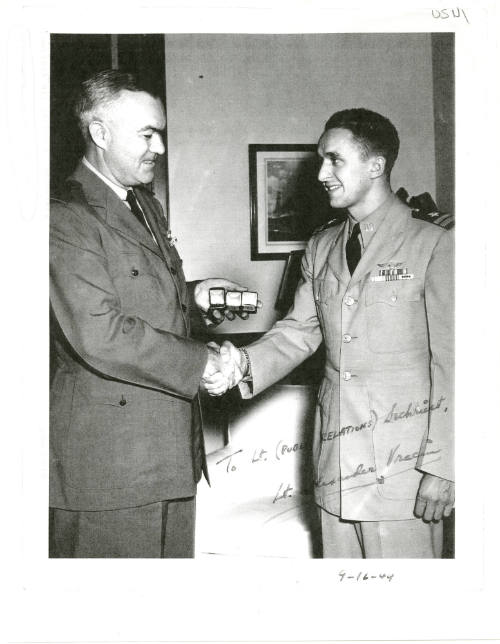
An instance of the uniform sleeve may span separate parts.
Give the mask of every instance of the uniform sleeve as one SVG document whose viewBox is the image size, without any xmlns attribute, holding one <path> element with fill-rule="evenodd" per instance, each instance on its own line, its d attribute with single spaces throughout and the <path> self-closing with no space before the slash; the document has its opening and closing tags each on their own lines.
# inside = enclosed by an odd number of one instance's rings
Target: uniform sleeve
<svg viewBox="0 0 500 644">
<path fill-rule="evenodd" d="M 209 332 L 209 328 L 214 325 L 208 323 L 196 303 L 194 293 L 196 286 L 201 280 L 195 280 L 197 281 L 187 282 L 187 289 L 189 306 L 189 310 L 191 330 L 191 335 L 196 338 L 205 342 L 207 342 L 214 339 Z"/>
<path fill-rule="evenodd" d="M 440 237 L 427 268 L 425 280 L 425 298 L 430 348 L 431 408 L 426 442 L 422 447 L 417 469 L 448 480 L 454 481 L 454 299 L 454 236 L 452 231 L 445 231 Z M 426 456 L 425 451 L 434 452 Z M 436 459 L 436 452 L 441 456 Z"/>
<path fill-rule="evenodd" d="M 314 242 L 310 242 L 306 249 L 302 263 L 302 273 L 294 298 L 294 304 L 284 319 L 278 322 L 261 338 L 247 347 L 252 373 L 252 390 L 244 382 L 240 387 L 241 394 L 245 399 L 259 393 L 282 378 L 316 351 L 322 341 L 322 335 L 317 314 L 312 284 L 312 271 L 314 248 Z"/>
<path fill-rule="evenodd" d="M 61 202 L 55 202 L 51 207 L 50 252 L 50 289 L 51 307 L 63 334 L 73 350 L 88 366 L 104 376 L 147 387 L 155 388 L 190 399 L 196 395 L 207 358 L 207 350 L 204 344 L 155 328 L 139 317 L 125 313 L 108 270 L 107 260 L 101 244 L 98 226 L 88 214 Z"/>
</svg>

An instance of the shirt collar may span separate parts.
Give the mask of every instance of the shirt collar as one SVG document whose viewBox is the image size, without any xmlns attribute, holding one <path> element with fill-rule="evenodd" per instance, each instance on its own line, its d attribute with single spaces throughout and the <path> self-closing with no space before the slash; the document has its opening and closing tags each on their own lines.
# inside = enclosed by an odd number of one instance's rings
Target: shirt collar
<svg viewBox="0 0 500 644">
<path fill-rule="evenodd" d="M 390 206 L 396 197 L 392 191 L 385 201 L 381 204 L 371 213 L 360 222 L 360 234 L 362 241 L 363 247 L 366 247 L 373 236 L 385 218 Z M 349 213 L 349 233 L 350 235 L 356 222 Z"/>
<path fill-rule="evenodd" d="M 127 200 L 126 199 L 127 193 L 127 189 L 120 186 L 114 183 L 93 166 L 84 155 L 82 162 L 86 167 L 100 178 L 109 188 L 113 190 L 118 197 L 123 201 Z"/>
</svg>

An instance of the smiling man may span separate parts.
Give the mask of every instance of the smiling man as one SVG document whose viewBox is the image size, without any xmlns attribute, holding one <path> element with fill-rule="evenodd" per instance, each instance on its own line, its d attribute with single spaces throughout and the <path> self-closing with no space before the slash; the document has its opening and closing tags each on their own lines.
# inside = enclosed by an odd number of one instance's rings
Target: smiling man
<svg viewBox="0 0 500 644">
<path fill-rule="evenodd" d="M 196 484 L 205 465 L 198 396 L 201 380 L 220 369 L 218 354 L 191 338 L 191 326 L 208 312 L 210 287 L 242 289 L 235 283 L 215 278 L 187 286 L 181 261 L 171 239 L 160 204 L 145 186 L 153 181 L 156 158 L 165 152 L 162 136 L 166 121 L 161 100 L 139 86 L 132 75 L 113 70 L 101 72 L 84 82 L 74 108 L 86 146 L 84 157 L 66 184 L 66 194 L 51 203 L 50 254 L 51 331 L 55 357 L 51 390 L 50 455 L 50 557 L 193 557 Z"/>
<path fill-rule="evenodd" d="M 327 192 L 332 207 L 348 209 L 348 218 L 334 220 L 314 235 L 306 248 L 294 304 L 286 316 L 258 341 L 239 351 L 226 342 L 221 350 L 237 379 L 252 377 L 252 390 L 246 382 L 239 385 L 244 397 L 256 394 L 282 378 L 325 342 L 326 360 L 324 377 L 318 395 L 313 449 L 315 502 L 320 506 L 324 557 L 351 558 L 423 558 L 442 556 L 442 518 L 449 515 L 454 504 L 453 461 L 453 383 L 454 261 L 452 233 L 429 221 L 419 219 L 391 192 L 390 175 L 400 147 L 397 131 L 387 118 L 366 109 L 350 109 L 335 113 L 327 122 L 317 148 L 322 163 L 318 177 Z M 212 390 L 221 393 L 216 382 Z"/>
</svg>

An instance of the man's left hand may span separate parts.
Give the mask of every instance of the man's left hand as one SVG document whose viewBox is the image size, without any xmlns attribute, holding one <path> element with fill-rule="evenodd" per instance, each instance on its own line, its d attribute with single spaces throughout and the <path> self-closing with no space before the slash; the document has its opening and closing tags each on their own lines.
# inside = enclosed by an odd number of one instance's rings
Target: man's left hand
<svg viewBox="0 0 500 644">
<path fill-rule="evenodd" d="M 455 499 L 455 486 L 454 482 L 426 473 L 422 477 L 416 499 L 414 511 L 415 516 L 429 522 L 433 520 L 438 521 L 450 515 L 454 505 Z"/>
<path fill-rule="evenodd" d="M 223 288 L 227 290 L 247 292 L 248 288 L 226 279 L 222 278 L 209 278 L 198 283 L 195 287 L 194 294 L 195 302 L 198 307 L 213 323 L 217 324 L 221 323 L 224 319 L 233 320 L 235 319 L 235 312 L 226 309 L 222 311 L 220 310 L 210 309 L 209 292 L 210 288 Z M 249 317 L 248 312 L 241 311 L 236 313 L 241 318 L 245 320 Z M 258 308 L 262 306 L 261 302 L 258 302 Z"/>
</svg>

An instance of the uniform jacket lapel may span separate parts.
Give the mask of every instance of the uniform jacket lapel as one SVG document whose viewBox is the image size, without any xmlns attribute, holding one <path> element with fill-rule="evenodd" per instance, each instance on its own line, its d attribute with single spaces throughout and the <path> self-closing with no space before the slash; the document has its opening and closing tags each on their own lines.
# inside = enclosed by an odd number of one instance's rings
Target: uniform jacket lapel
<svg viewBox="0 0 500 644">
<path fill-rule="evenodd" d="M 160 257 L 162 257 L 162 252 L 149 233 L 133 215 L 127 207 L 112 190 L 91 171 L 80 163 L 70 179 L 81 184 L 86 200 L 106 222 L 125 236 L 132 243 L 143 246 Z"/>
</svg>

